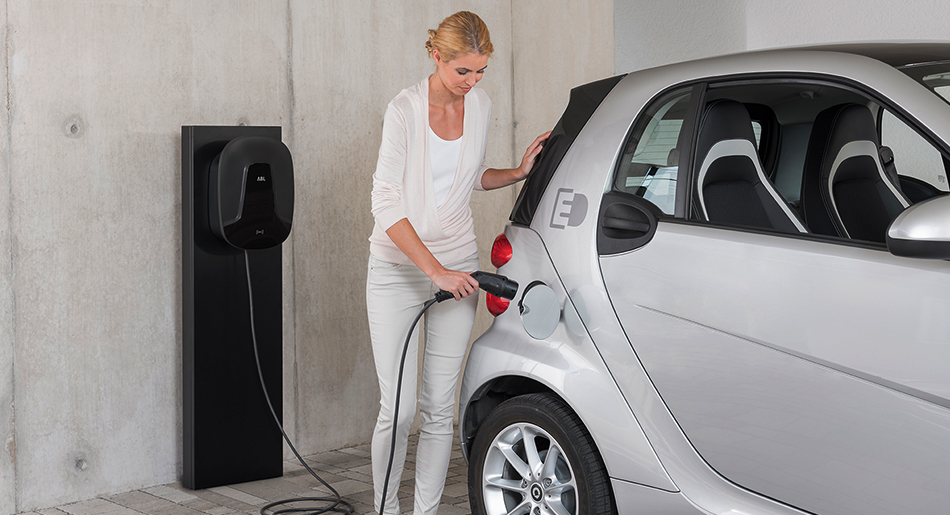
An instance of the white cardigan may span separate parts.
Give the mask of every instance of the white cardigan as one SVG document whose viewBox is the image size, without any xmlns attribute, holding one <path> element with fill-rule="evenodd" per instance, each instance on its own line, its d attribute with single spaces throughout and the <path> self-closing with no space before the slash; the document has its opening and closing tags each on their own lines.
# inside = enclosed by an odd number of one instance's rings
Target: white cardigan
<svg viewBox="0 0 950 515">
<path fill-rule="evenodd" d="M 463 260 L 477 252 L 470 199 L 473 189 L 482 189 L 481 178 L 487 167 L 483 165 L 486 147 L 491 105 L 489 97 L 483 90 L 474 88 L 464 96 L 463 141 L 454 183 L 447 197 L 441 205 L 436 204 L 431 168 L 427 150 L 428 110 L 428 77 L 414 86 L 405 89 L 390 102 L 386 110 L 376 170 L 373 176 L 372 204 L 375 226 L 369 241 L 372 255 L 385 261 L 403 264 L 413 264 L 386 234 L 386 230 L 403 218 L 407 218 L 425 245 L 441 264 L 446 265 Z"/>
</svg>

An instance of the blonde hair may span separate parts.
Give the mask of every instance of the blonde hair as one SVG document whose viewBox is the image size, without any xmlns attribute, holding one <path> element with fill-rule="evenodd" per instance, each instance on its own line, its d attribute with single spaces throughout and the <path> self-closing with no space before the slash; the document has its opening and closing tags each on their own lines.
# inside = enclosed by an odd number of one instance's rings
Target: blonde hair
<svg viewBox="0 0 950 515">
<path fill-rule="evenodd" d="M 443 61 L 451 61 L 460 56 L 473 52 L 490 58 L 493 48 L 487 26 L 482 19 L 475 14 L 467 11 L 460 11 L 446 18 L 441 22 L 436 30 L 428 30 L 429 39 L 425 44 L 429 58 L 433 58 L 433 51 L 437 49 Z"/>
</svg>

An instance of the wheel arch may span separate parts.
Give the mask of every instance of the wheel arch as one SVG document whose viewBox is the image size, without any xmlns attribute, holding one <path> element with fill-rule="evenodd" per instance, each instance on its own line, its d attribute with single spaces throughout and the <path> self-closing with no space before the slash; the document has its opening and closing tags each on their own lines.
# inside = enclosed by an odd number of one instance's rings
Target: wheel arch
<svg viewBox="0 0 950 515">
<path fill-rule="evenodd" d="M 499 405 L 510 398 L 533 393 L 550 393 L 569 406 L 571 405 L 564 397 L 545 384 L 532 378 L 515 375 L 506 375 L 494 378 L 481 386 L 475 393 L 465 407 L 461 425 L 459 429 L 461 446 L 464 457 L 468 461 L 475 434 L 486 417 Z"/>
</svg>

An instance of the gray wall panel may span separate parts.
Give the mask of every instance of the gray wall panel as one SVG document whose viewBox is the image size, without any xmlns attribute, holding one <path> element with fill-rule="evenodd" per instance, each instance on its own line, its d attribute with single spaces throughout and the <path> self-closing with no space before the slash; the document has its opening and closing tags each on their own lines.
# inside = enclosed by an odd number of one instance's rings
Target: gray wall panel
<svg viewBox="0 0 950 515">
<path fill-rule="evenodd" d="M 229 3 L 229 9 L 217 9 L 214 4 L 165 1 L 145 5 L 128 2 L 48 2 L 12 1 L 8 3 L 13 45 L 10 78 L 14 92 L 11 163 L 16 306 L 17 485 L 20 511 L 178 479 L 180 468 L 180 218 L 179 137 L 181 124 L 285 123 L 286 17 L 282 4 Z"/>
<path fill-rule="evenodd" d="M 14 389 L 13 302 L 10 215 L 10 175 L 9 160 L 10 156 L 9 137 L 9 105 L 10 92 L 8 88 L 9 48 L 6 44 L 10 35 L 7 19 L 7 4 L 0 4 L 0 41 L 4 41 L 4 49 L 0 61 L 3 71 L 3 79 L 0 83 L 0 173 L 0 446 L 0 513 L 15 513 L 15 461 L 16 457 L 14 416 Z"/>
<path fill-rule="evenodd" d="M 741 51 L 746 48 L 746 0 L 722 0 L 715 2 L 700 2 L 693 0 L 672 0 L 665 2 L 642 0 L 616 0 L 614 8 L 615 12 L 616 72 L 621 73 L 687 60 Z"/>
</svg>

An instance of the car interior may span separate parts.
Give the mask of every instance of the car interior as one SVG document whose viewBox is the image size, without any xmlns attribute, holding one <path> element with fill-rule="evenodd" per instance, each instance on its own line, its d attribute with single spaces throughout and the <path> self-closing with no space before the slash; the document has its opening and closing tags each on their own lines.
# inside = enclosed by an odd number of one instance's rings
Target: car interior
<svg viewBox="0 0 950 515">
<path fill-rule="evenodd" d="M 697 131 L 693 165 L 694 186 L 690 199 L 689 218 L 723 225 L 790 233 L 803 233 L 883 244 L 888 224 L 909 205 L 947 192 L 948 161 L 944 153 L 907 123 L 865 94 L 850 88 L 814 81 L 786 81 L 715 84 L 707 89 Z M 690 100 L 688 88 L 661 97 L 632 131 L 613 188 L 650 200 L 666 214 L 673 215 L 683 133 L 681 129 Z M 893 139 L 894 147 L 882 144 L 882 138 Z"/>
<path fill-rule="evenodd" d="M 729 99 L 718 99 L 708 103 L 702 116 L 696 154 L 697 176 L 695 192 L 698 215 L 701 219 L 714 222 L 771 229 L 788 232 L 806 232 L 804 226 L 764 173 L 756 146 L 756 140 L 748 109 L 740 102 Z"/>
</svg>

